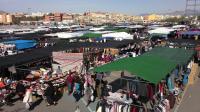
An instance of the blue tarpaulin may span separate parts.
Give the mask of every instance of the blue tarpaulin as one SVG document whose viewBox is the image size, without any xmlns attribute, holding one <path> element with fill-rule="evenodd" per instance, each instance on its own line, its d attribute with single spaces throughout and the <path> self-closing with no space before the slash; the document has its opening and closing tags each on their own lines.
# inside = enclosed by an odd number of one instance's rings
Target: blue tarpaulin
<svg viewBox="0 0 200 112">
<path fill-rule="evenodd" d="M 200 31 L 189 31 L 181 33 L 183 35 L 200 35 Z"/>
<path fill-rule="evenodd" d="M 38 43 L 34 40 L 16 40 L 14 41 L 8 41 L 4 43 L 7 44 L 14 44 L 15 45 L 17 50 L 19 50 L 31 48 L 35 47 L 37 44 Z"/>
</svg>

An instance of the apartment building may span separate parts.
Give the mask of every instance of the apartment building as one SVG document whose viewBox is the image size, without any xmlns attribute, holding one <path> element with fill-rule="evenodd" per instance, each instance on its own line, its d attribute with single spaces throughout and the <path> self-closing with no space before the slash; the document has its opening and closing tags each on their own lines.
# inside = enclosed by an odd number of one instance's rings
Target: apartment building
<svg viewBox="0 0 200 112">
<path fill-rule="evenodd" d="M 61 22 L 62 20 L 62 13 L 51 13 L 47 15 L 45 15 L 44 20 L 45 21 L 52 21 Z"/>
<path fill-rule="evenodd" d="M 0 24 L 12 24 L 13 20 L 13 16 L 7 13 L 0 13 Z"/>
</svg>

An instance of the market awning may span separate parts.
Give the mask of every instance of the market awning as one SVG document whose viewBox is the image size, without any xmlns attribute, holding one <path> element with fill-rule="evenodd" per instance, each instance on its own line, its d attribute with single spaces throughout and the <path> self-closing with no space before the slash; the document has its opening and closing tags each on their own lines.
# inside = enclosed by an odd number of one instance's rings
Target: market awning
<svg viewBox="0 0 200 112">
<path fill-rule="evenodd" d="M 52 46 L 43 48 L 33 49 L 29 51 L 15 55 L 8 56 L 2 57 L 0 57 L 0 67 L 5 67 L 14 65 L 18 65 L 22 64 L 36 60 L 46 58 L 50 58 L 52 56 L 52 52 L 55 51 L 63 51 L 69 49 L 86 48 L 120 48 L 126 46 L 130 44 L 141 42 L 141 40 L 136 40 L 132 41 L 128 40 L 120 41 L 111 41 L 104 43 L 100 43 L 92 42 L 88 43 L 80 42 L 72 43 L 66 42 L 68 41 L 63 39 L 59 39 L 54 41 L 56 42 L 55 46 Z"/>
<path fill-rule="evenodd" d="M 156 38 L 154 37 L 161 38 L 167 38 L 169 36 L 166 34 L 157 33 L 153 33 L 149 36 L 152 38 Z"/>
<path fill-rule="evenodd" d="M 80 37 L 89 38 L 93 38 L 102 37 L 102 34 L 94 33 L 87 33 L 82 36 Z"/>
<path fill-rule="evenodd" d="M 200 41 L 199 40 L 189 39 L 174 39 L 170 38 L 167 40 L 166 41 L 173 43 L 182 44 L 186 44 L 189 45 L 187 44 L 196 45 L 200 44 Z"/>
<path fill-rule="evenodd" d="M 3 43 L 8 44 L 14 44 L 18 50 L 26 49 L 35 47 L 37 44 L 38 43 L 34 40 L 15 40 L 13 41 L 8 41 Z"/>
<path fill-rule="evenodd" d="M 167 59 L 164 59 L 158 56 L 143 56 L 145 55 L 134 58 L 130 57 L 128 58 L 124 58 L 113 62 L 96 68 L 93 70 L 96 72 L 103 72 L 120 71 L 125 70 L 139 77 L 152 83 L 156 84 L 166 77 L 166 75 L 172 71 L 176 66 L 176 63 Z"/>
<path fill-rule="evenodd" d="M 149 30 L 148 33 L 151 34 L 155 34 L 153 33 L 158 34 L 166 34 L 167 35 L 176 30 L 174 29 L 173 29 L 165 27 L 161 27 L 153 30 Z"/>
<path fill-rule="evenodd" d="M 164 59 L 167 59 L 172 61 L 176 63 L 177 65 L 180 64 L 182 65 L 187 63 L 190 60 L 194 53 L 194 50 L 186 50 L 183 48 L 176 48 L 162 47 L 158 47 L 151 50 L 151 51 L 144 54 L 146 56 L 158 56 Z"/>
<path fill-rule="evenodd" d="M 189 61 L 192 56 L 194 52 L 193 50 L 187 50 L 180 48 L 171 48 L 159 47 L 151 50 L 151 51 L 146 53 L 141 56 L 134 58 L 124 58 L 96 68 L 93 70 L 96 72 L 103 72 L 120 71 L 125 70 L 139 77 L 152 83 L 156 84 L 166 77 L 178 64 L 185 64 Z"/>
<path fill-rule="evenodd" d="M 116 32 L 112 33 L 104 34 L 101 36 L 106 38 L 107 37 L 112 37 L 116 39 L 116 40 L 120 39 L 118 40 L 122 39 L 120 40 L 127 39 L 133 39 L 133 35 L 130 34 L 125 32 Z"/>
<path fill-rule="evenodd" d="M 187 36 L 194 35 L 200 35 L 200 31 L 185 31 L 187 32 L 182 32 L 181 35 L 189 35 Z"/>
</svg>

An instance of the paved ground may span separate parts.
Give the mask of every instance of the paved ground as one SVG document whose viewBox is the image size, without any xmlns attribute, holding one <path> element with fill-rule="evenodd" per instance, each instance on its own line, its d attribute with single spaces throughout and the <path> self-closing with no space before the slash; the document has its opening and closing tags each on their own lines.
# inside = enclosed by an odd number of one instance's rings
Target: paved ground
<svg viewBox="0 0 200 112">
<path fill-rule="evenodd" d="M 86 104 L 85 100 L 84 99 L 84 98 L 79 101 L 80 102 L 75 103 L 75 101 L 73 97 L 71 96 L 69 96 L 65 93 L 61 99 L 59 100 L 57 105 L 55 107 L 54 105 L 47 107 L 45 102 L 43 101 L 41 101 L 37 102 L 37 104 L 34 109 L 29 112 L 74 112 L 77 105 L 78 107 L 79 105 L 81 112 L 94 112 L 96 107 L 96 103 L 98 102 L 95 102 L 91 104 L 87 107 L 85 106 Z M 0 112 L 28 112 L 25 108 L 24 102 L 23 104 L 22 101 L 16 101 L 12 106 L 8 106 L 8 105 L 1 107 Z"/>
<path fill-rule="evenodd" d="M 186 91 L 181 103 L 177 109 L 177 112 L 200 112 L 200 104 L 199 106 L 200 102 L 200 79 L 197 79 L 195 83 L 194 84 L 194 85 L 189 86 L 187 90 L 188 91 Z"/>
</svg>

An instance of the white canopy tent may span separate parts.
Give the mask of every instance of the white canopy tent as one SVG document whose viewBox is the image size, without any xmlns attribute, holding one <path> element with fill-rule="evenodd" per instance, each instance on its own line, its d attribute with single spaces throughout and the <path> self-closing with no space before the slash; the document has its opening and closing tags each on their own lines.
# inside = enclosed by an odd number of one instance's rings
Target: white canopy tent
<svg viewBox="0 0 200 112">
<path fill-rule="evenodd" d="M 112 33 L 104 34 L 101 36 L 106 38 L 107 37 L 112 37 L 116 39 L 114 40 L 118 40 L 129 39 L 133 39 L 133 35 L 129 34 L 125 32 L 114 32 L 116 33 Z"/>
<path fill-rule="evenodd" d="M 94 28 L 88 29 L 91 31 L 97 31 L 104 30 L 104 27 L 99 27 L 101 28 Z"/>
<path fill-rule="evenodd" d="M 67 26 L 61 25 L 57 27 L 60 29 L 70 29 L 70 26 Z"/>
<path fill-rule="evenodd" d="M 171 27 L 174 29 L 178 29 L 185 28 L 189 28 L 189 26 L 185 25 L 175 25 Z"/>
<path fill-rule="evenodd" d="M 149 30 L 148 33 L 153 34 L 165 34 L 165 35 L 169 34 L 174 31 L 176 30 L 174 29 L 173 29 L 165 27 L 160 27 L 162 28 L 158 28 L 153 30 Z"/>
<path fill-rule="evenodd" d="M 140 25 L 131 25 L 133 26 L 129 26 L 126 28 L 137 29 L 144 28 L 144 26 Z"/>
<path fill-rule="evenodd" d="M 79 32 L 69 33 L 63 32 L 61 33 L 57 33 L 55 34 L 59 37 L 57 38 L 70 38 L 83 36 L 84 33 L 83 32 Z"/>
<path fill-rule="evenodd" d="M 121 25 L 119 26 L 114 26 L 117 28 L 127 28 L 127 25 Z"/>
</svg>

